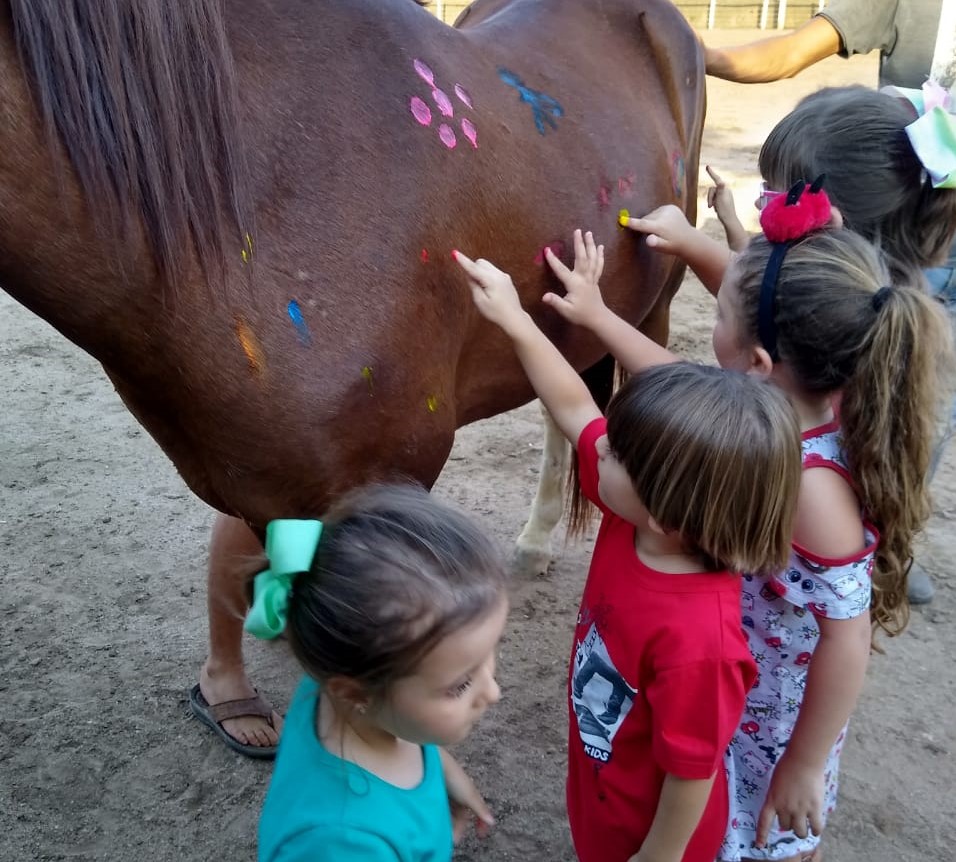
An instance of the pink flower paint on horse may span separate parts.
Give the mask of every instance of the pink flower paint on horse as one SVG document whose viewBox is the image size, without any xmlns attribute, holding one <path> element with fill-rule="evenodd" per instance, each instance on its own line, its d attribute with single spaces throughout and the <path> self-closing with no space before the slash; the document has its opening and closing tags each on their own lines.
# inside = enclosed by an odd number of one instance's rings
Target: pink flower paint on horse
<svg viewBox="0 0 956 862">
<path fill-rule="evenodd" d="M 601 345 L 544 308 L 538 299 L 556 283 L 541 259 L 546 245 L 568 259 L 573 228 L 589 227 L 608 248 L 603 288 L 610 307 L 664 342 L 670 302 L 683 270 L 616 226 L 620 209 L 641 213 L 674 201 L 694 217 L 704 75 L 697 39 L 678 11 L 666 0 L 478 0 L 453 30 L 408 0 L 199 0 L 162 4 L 144 0 L 7 0 L 0 18 L 0 285 L 99 361 L 128 407 L 170 457 L 193 492 L 224 514 L 214 542 L 210 573 L 211 656 L 203 675 L 203 692 L 211 703 L 253 694 L 240 659 L 240 587 L 228 573 L 234 553 L 256 548 L 256 532 L 272 517 L 320 515 L 335 496 L 361 482 L 401 475 L 432 485 L 447 458 L 457 427 L 528 402 L 533 393 L 503 336 L 479 318 L 449 253 L 455 246 L 491 259 L 514 274 L 527 307 L 577 368 L 585 370 L 602 359 Z M 238 738 L 260 747 L 274 738 L 259 718 L 225 724 Z M 525 534 L 525 549 L 547 537 L 539 527 Z"/>
</svg>

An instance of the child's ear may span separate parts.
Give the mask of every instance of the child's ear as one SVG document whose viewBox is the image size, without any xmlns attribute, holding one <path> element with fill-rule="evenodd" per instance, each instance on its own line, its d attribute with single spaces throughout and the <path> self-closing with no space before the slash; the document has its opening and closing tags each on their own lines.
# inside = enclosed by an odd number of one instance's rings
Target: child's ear
<svg viewBox="0 0 956 862">
<path fill-rule="evenodd" d="M 362 712 L 370 705 L 371 699 L 364 685 L 358 681 L 344 676 L 335 676 L 324 681 L 323 685 L 331 697 L 347 706 Z"/>
<path fill-rule="evenodd" d="M 763 380 L 769 378 L 774 368 L 774 362 L 767 350 L 762 346 L 758 344 L 751 349 L 749 360 L 749 365 L 747 373 L 757 377 Z"/>
</svg>

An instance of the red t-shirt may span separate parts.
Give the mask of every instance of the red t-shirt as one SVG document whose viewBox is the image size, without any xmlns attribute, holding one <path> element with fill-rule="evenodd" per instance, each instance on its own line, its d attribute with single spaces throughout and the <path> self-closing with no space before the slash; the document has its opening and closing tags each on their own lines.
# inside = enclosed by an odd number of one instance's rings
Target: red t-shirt
<svg viewBox="0 0 956 862">
<path fill-rule="evenodd" d="M 569 676 L 570 729 L 567 798 L 570 825 L 576 851 L 581 862 L 624 862 L 640 849 L 654 818 L 665 772 L 686 779 L 705 779 L 719 771 L 704 815 L 683 857 L 683 862 L 714 862 L 727 824 L 727 787 L 722 758 L 742 715 L 746 695 L 757 673 L 741 627 L 740 576 L 725 571 L 694 574 L 665 574 L 644 566 L 635 552 L 635 527 L 607 510 L 598 497 L 597 440 L 606 433 L 606 421 L 598 418 L 584 429 L 578 443 L 581 489 L 604 512 L 578 617 Z"/>
</svg>

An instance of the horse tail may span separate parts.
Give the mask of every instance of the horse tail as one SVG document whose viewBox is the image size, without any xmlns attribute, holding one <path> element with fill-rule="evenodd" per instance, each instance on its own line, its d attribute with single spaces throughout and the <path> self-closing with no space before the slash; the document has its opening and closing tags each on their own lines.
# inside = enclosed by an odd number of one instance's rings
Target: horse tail
<svg viewBox="0 0 956 862">
<path fill-rule="evenodd" d="M 226 36 L 220 0 L 161 2 L 154 0 L 10 0 L 11 15 L 21 63 L 31 79 L 32 92 L 55 154 L 59 137 L 89 204 L 105 204 L 95 219 L 126 240 L 142 229 L 161 278 L 173 287 L 183 281 L 191 257 L 182 250 L 193 248 L 205 278 L 222 275 L 227 255 L 236 257 L 249 243 L 246 168 L 239 130 L 238 92 L 235 67 Z"/>
</svg>

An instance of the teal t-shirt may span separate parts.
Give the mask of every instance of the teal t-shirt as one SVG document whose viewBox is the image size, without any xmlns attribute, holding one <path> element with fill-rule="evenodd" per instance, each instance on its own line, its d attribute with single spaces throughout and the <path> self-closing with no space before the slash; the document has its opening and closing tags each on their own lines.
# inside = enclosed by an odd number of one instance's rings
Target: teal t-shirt
<svg viewBox="0 0 956 862">
<path fill-rule="evenodd" d="M 298 686 L 286 717 L 274 771 L 259 824 L 259 862 L 450 862 L 453 848 L 451 819 L 439 752 L 436 746 L 423 746 L 424 776 L 422 782 L 412 790 L 399 788 L 325 750 L 315 731 L 319 684 L 307 677 Z"/>
</svg>

